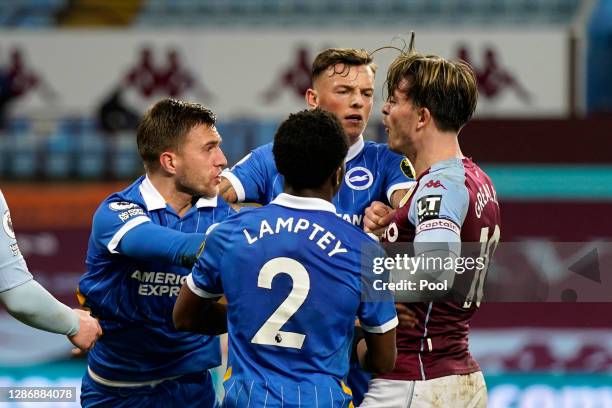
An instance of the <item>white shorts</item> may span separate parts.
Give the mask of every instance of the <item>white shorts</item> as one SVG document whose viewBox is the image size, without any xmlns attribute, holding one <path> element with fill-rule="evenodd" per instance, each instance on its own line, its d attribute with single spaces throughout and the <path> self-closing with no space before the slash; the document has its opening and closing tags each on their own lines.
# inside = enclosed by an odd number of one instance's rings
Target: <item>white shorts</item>
<svg viewBox="0 0 612 408">
<path fill-rule="evenodd" d="M 410 381 L 379 379 L 371 379 L 368 385 L 368 389 L 360 408 L 431 408 L 435 407 L 446 408 L 487 408 L 487 388 L 481 371 L 469 374 L 463 375 L 453 375 L 422 381 Z"/>
</svg>

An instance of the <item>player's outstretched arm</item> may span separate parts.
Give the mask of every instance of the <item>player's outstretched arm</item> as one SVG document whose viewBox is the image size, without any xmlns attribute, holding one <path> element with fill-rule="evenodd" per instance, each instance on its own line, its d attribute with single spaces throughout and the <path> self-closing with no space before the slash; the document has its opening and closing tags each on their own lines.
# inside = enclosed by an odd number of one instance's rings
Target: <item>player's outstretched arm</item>
<svg viewBox="0 0 612 408">
<path fill-rule="evenodd" d="M 201 250 L 205 235 L 201 233 L 185 233 L 149 222 L 145 222 L 131 229 L 122 237 L 117 246 L 112 249 L 116 252 L 133 258 L 145 260 L 156 260 L 186 267 L 192 267 L 196 260 Z"/>
<path fill-rule="evenodd" d="M 359 363 L 363 369 L 375 374 L 386 374 L 394 369 L 397 354 L 396 341 L 396 330 L 395 328 L 381 334 L 363 331 L 364 341 L 357 342 L 357 355 Z"/>
<path fill-rule="evenodd" d="M 204 298 L 192 292 L 187 283 L 184 283 L 181 289 L 173 310 L 173 322 L 176 329 L 180 331 L 189 331 L 207 335 L 219 335 L 227 332 L 227 305 L 217 302 L 217 298 Z"/>
<path fill-rule="evenodd" d="M 383 234 L 386 228 L 392 221 L 394 214 L 394 210 L 390 207 L 379 201 L 373 201 L 365 211 L 364 222 L 364 228 L 365 232 L 372 233 L 379 237 Z"/>
<path fill-rule="evenodd" d="M 11 315 L 29 326 L 46 331 L 67 335 L 74 345 L 84 350 L 89 350 L 102 333 L 101 329 L 97 321 L 84 311 L 74 311 L 54 298 L 50 293 L 34 280 L 30 280 L 25 283 L 7 291 L 0 293 L 0 301 Z"/>
</svg>

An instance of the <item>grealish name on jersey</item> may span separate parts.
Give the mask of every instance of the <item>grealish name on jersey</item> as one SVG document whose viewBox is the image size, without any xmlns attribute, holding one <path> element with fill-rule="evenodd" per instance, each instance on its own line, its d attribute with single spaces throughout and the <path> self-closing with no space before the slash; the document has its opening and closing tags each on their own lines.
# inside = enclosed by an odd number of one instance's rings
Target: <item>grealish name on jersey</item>
<svg viewBox="0 0 612 408">
<path fill-rule="evenodd" d="M 490 202 L 493 202 L 499 206 L 497 199 L 495 190 L 491 185 L 490 189 L 488 184 L 482 184 L 478 187 L 478 191 L 476 195 L 476 200 L 475 211 L 477 218 L 481 218 L 483 210 L 486 204 Z"/>
<path fill-rule="evenodd" d="M 281 233 L 294 233 L 292 234 L 304 233 L 308 234 L 308 240 L 315 241 L 317 246 L 324 251 L 328 251 L 327 255 L 331 257 L 337 254 L 349 252 L 342 246 L 342 242 L 336 238 L 334 234 L 328 231 L 323 227 L 302 217 L 294 221 L 294 217 L 290 217 L 286 219 L 277 218 L 275 222 L 269 222 L 265 219 L 261 221 L 258 232 L 250 232 L 245 228 L 243 232 L 248 244 L 251 245 L 260 239 L 267 235 L 273 235 Z"/>
</svg>

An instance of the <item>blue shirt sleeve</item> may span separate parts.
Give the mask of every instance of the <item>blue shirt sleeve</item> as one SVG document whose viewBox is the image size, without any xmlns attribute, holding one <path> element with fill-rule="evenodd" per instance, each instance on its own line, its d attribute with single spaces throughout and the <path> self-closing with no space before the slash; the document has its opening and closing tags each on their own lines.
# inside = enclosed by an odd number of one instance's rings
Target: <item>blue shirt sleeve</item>
<svg viewBox="0 0 612 408">
<path fill-rule="evenodd" d="M 94 216 L 93 227 L 93 238 L 97 244 L 107 249 L 110 253 L 123 255 L 142 260 L 155 260 L 192 268 L 204 239 L 204 233 L 185 233 L 154 224 L 142 208 L 136 203 L 113 201 L 103 203 Z"/>
<path fill-rule="evenodd" d="M 131 230 L 144 223 L 150 223 L 151 220 L 142 207 L 137 203 L 115 200 L 110 199 L 102 203 L 94 215 L 92 226 L 92 238 L 95 244 L 100 247 L 105 248 L 111 253 L 118 254 L 118 250 L 119 244 L 123 237 Z"/>
<path fill-rule="evenodd" d="M 151 222 L 147 222 L 139 225 L 127 232 L 120 242 L 117 248 L 117 252 L 133 258 L 144 260 L 154 260 L 190 268 L 194 265 L 205 238 L 205 235 L 201 233 L 185 233 L 161 226 L 155 224 Z"/>
<path fill-rule="evenodd" d="M 265 145 L 254 150 L 242 159 L 229 171 L 224 171 L 222 175 L 228 179 L 236 192 L 239 202 L 251 202 L 264 203 L 269 186 L 270 166 L 274 165 L 273 158 L 271 154 L 271 145 Z"/>
<path fill-rule="evenodd" d="M 220 239 L 224 233 L 222 223 L 217 228 L 213 229 L 207 236 L 205 241 L 203 250 L 196 262 L 191 273 L 187 278 L 187 284 L 191 291 L 200 297 L 209 298 L 214 298 L 222 296 L 224 292 L 221 277 L 222 261 L 225 251 L 224 240 Z"/>
<path fill-rule="evenodd" d="M 384 147 L 385 152 L 383 158 L 380 162 L 383 166 L 382 171 L 384 175 L 384 189 L 388 201 L 391 202 L 391 196 L 395 191 L 403 189 L 409 189 L 416 184 L 414 170 L 408 159 L 403 156 L 389 150 L 385 144 Z"/>
<path fill-rule="evenodd" d="M 361 257 L 361 300 L 358 311 L 357 316 L 359 318 L 362 329 L 371 333 L 385 333 L 397 326 L 398 322 L 392 293 L 381 286 L 381 282 L 388 282 L 389 278 L 388 271 L 377 270 L 374 266 L 380 266 L 380 260 L 384 260 L 386 254 L 378 244 L 372 241 L 367 243 L 362 246 Z"/>
</svg>

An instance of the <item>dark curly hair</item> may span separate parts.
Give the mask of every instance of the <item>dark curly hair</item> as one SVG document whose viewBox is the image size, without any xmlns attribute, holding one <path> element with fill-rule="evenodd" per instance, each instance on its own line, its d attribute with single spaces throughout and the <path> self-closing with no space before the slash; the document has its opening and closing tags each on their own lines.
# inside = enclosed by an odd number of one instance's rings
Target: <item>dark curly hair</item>
<svg viewBox="0 0 612 408">
<path fill-rule="evenodd" d="M 342 164 L 348 150 L 348 140 L 342 126 L 334 114 L 319 109 L 301 111 L 291 115 L 279 126 L 274 139 L 273 152 L 278 172 L 284 176 L 287 183 L 296 189 L 313 188 L 321 187 Z"/>
</svg>

